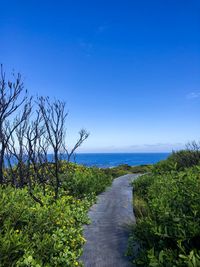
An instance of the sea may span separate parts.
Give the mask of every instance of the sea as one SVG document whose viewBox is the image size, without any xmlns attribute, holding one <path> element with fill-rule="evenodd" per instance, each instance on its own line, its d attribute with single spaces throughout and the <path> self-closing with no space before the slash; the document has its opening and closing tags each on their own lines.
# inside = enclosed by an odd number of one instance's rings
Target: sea
<svg viewBox="0 0 200 267">
<path fill-rule="evenodd" d="M 127 164 L 131 166 L 134 166 L 150 164 L 154 164 L 162 160 L 164 160 L 172 153 L 77 153 L 72 157 L 70 161 L 78 164 L 83 165 L 90 167 L 94 166 L 100 168 L 110 168 L 123 164 Z M 53 162 L 53 156 L 52 154 L 48 154 L 48 158 L 49 162 Z M 17 163 L 14 157 L 11 164 L 15 165 Z M 61 155 L 63 160 L 67 159 L 67 155 Z M 8 166 L 8 162 L 6 160 L 4 165 Z"/>
<path fill-rule="evenodd" d="M 106 168 L 113 167 L 117 166 L 121 164 L 127 164 L 131 166 L 143 165 L 148 164 L 154 164 L 158 162 L 167 158 L 170 154 L 171 153 L 77 153 L 72 161 L 77 162 L 75 163 L 87 166 L 95 166 L 101 168 Z"/>
</svg>

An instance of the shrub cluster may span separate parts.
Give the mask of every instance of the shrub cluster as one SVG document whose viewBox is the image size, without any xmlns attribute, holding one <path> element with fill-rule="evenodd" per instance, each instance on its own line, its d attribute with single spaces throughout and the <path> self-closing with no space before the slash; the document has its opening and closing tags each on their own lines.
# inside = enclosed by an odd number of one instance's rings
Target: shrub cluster
<svg viewBox="0 0 200 267">
<path fill-rule="evenodd" d="M 195 267 L 200 266 L 200 194 L 200 166 L 193 167 L 179 171 L 171 169 L 164 172 L 163 165 L 160 172 L 145 175 L 140 177 L 133 182 L 134 190 L 134 199 L 133 201 L 137 222 L 134 227 L 133 234 L 130 240 L 129 252 L 133 252 L 133 246 L 137 243 L 139 249 L 134 251 L 135 262 L 137 266 L 167 267 L 176 266 L 182 267 L 187 266 Z M 175 154 L 163 163 L 167 167 L 169 160 L 172 164 L 172 158 L 177 159 Z M 177 155 L 183 155 L 182 152 Z"/>
<path fill-rule="evenodd" d="M 50 185 L 46 185 L 45 190 L 45 195 L 40 185 L 35 185 L 33 191 L 34 195 L 41 199 L 43 204 L 42 206 L 31 197 L 27 188 L 16 188 L 9 185 L 0 186 L 0 266 L 30 266 L 34 267 L 67 266 L 65 267 L 81 266 L 81 263 L 77 260 L 81 254 L 83 245 L 85 241 L 82 235 L 82 225 L 88 222 L 87 212 L 89 208 L 94 201 L 94 197 L 106 187 L 111 182 L 111 178 L 105 175 L 103 171 L 93 168 L 88 168 L 62 162 L 62 174 L 60 179 L 62 182 L 60 187 L 58 199 L 55 202 L 54 195 L 54 188 Z"/>
<path fill-rule="evenodd" d="M 2 196 L 0 200 L 0 222 L 1 226 L 0 233 L 0 266 L 78 266 L 77 258 L 81 253 L 81 247 L 84 242 L 82 235 L 82 224 L 88 222 L 87 216 L 87 212 L 90 202 L 86 200 L 78 200 L 63 193 L 56 202 L 52 202 L 52 190 L 48 188 L 45 196 L 39 192 L 36 194 L 40 194 L 45 206 L 38 205 L 30 196 L 26 188 L 18 189 L 8 186 L 4 189 L 0 188 L 0 195 Z M 40 190 L 38 187 L 34 190 Z"/>
<path fill-rule="evenodd" d="M 89 196 L 96 195 L 104 191 L 106 187 L 110 185 L 112 181 L 112 176 L 108 174 L 106 174 L 102 169 L 94 168 L 96 167 L 88 168 L 87 168 L 83 166 L 79 166 L 74 164 L 70 164 L 70 172 L 69 170 L 61 176 L 62 187 L 69 191 L 71 195 L 76 196 L 74 197 L 82 198 L 86 196 Z"/>
<path fill-rule="evenodd" d="M 81 247 L 84 242 L 82 235 L 82 225 L 88 221 L 87 216 L 88 207 L 93 203 L 96 195 L 104 190 L 111 183 L 112 178 L 103 171 L 96 168 L 87 168 L 69 163 L 75 152 L 88 137 L 89 133 L 84 129 L 79 130 L 79 138 L 71 150 L 67 149 L 66 138 L 66 120 L 67 114 L 65 102 L 58 100 L 51 101 L 48 97 L 30 97 L 24 87 L 23 79 L 19 73 L 8 80 L 1 64 L 0 69 L 0 197 L 0 266 L 30 266 L 34 267 L 66 266 L 71 267 L 81 265 L 77 260 L 81 253 Z"/>
<path fill-rule="evenodd" d="M 104 169 L 104 172 L 109 175 L 110 175 L 114 178 L 124 175 L 128 174 L 137 173 L 146 173 L 150 171 L 151 171 L 152 167 L 151 165 L 147 165 L 131 166 L 127 164 L 123 164 L 116 167 Z"/>
<path fill-rule="evenodd" d="M 167 160 L 160 161 L 160 162 L 154 165 L 153 170 L 156 173 L 164 173 L 167 171 L 179 170 L 183 170 L 190 167 L 195 166 L 200 164 L 200 148 L 199 144 L 193 141 L 193 142 L 188 144 L 186 147 L 186 149 L 174 152 L 167 158 Z"/>
</svg>

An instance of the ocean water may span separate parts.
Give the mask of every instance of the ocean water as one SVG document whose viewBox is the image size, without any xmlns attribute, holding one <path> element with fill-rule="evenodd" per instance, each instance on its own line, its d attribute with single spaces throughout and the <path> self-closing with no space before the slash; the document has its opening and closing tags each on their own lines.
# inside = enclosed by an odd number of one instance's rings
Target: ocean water
<svg viewBox="0 0 200 267">
<path fill-rule="evenodd" d="M 153 164 L 165 159 L 171 154 L 169 153 L 77 153 L 74 161 L 79 164 L 81 164 L 87 166 L 94 166 L 104 168 L 117 166 L 121 164 L 127 164 L 133 166 L 147 164 Z"/>
<path fill-rule="evenodd" d="M 171 154 L 169 153 L 77 153 L 74 158 L 71 159 L 72 162 L 90 167 L 91 166 L 95 166 L 101 168 L 106 168 L 113 167 L 117 166 L 121 164 L 127 164 L 131 166 L 134 166 L 148 164 L 153 164 L 165 159 Z M 48 158 L 49 162 L 53 162 L 53 156 L 52 154 L 48 154 Z M 18 162 L 13 158 L 12 163 L 14 165 Z M 62 160 L 68 158 L 64 155 L 62 155 Z M 7 160 L 4 165 L 8 166 Z"/>
</svg>

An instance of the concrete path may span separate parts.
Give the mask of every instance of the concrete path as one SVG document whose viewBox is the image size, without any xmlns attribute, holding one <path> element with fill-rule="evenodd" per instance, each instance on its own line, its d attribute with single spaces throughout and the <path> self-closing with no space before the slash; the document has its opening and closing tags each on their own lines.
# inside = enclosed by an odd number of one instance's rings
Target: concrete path
<svg viewBox="0 0 200 267">
<path fill-rule="evenodd" d="M 84 227 L 84 236 L 87 241 L 85 245 L 84 244 L 83 254 L 80 260 L 82 261 L 85 267 L 129 267 L 133 266 L 124 255 L 126 251 L 130 227 L 135 221 L 132 204 L 132 187 L 129 183 L 137 177 L 136 175 L 126 175 L 115 179 L 110 187 L 103 193 L 99 195 L 97 203 L 93 205 L 89 212 L 89 216 L 91 220 L 91 224 Z"/>
</svg>

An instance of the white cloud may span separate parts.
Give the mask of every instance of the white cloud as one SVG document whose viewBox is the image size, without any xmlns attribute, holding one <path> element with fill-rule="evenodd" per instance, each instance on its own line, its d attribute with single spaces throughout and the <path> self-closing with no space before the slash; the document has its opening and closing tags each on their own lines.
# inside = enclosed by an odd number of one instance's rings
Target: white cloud
<svg viewBox="0 0 200 267">
<path fill-rule="evenodd" d="M 191 99 L 200 98 L 200 92 L 192 92 L 187 95 L 187 99 Z"/>
</svg>

